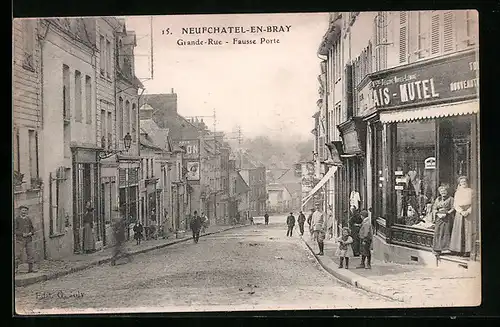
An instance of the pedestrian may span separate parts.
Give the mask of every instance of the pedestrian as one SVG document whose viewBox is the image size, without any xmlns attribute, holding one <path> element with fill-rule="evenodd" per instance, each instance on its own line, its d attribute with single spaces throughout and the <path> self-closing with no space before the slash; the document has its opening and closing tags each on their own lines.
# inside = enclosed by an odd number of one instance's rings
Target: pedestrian
<svg viewBox="0 0 500 327">
<path fill-rule="evenodd" d="M 118 211 L 116 211 L 117 217 L 116 215 L 115 220 L 113 226 L 113 234 L 114 238 L 113 253 L 111 260 L 111 264 L 112 266 L 116 265 L 116 261 L 122 257 L 126 257 L 129 263 L 132 261 L 130 254 L 126 251 L 125 244 L 125 236 L 126 222 L 120 215 Z"/>
<path fill-rule="evenodd" d="M 17 274 L 19 264 L 22 259 L 22 254 L 26 253 L 27 260 L 28 264 L 28 272 L 31 273 L 36 272 L 33 266 L 34 262 L 33 246 L 32 242 L 32 238 L 35 232 L 33 224 L 31 219 L 28 215 L 29 207 L 22 205 L 19 208 L 20 215 L 15 219 L 15 271 Z"/>
<path fill-rule="evenodd" d="M 314 234 L 314 239 L 318 242 L 319 253 L 316 255 L 324 255 L 324 241 L 326 234 L 326 220 L 322 211 L 321 212 L 321 207 L 320 203 L 316 203 L 316 209 L 312 215 L 311 223 Z"/>
<path fill-rule="evenodd" d="M 339 246 L 336 253 L 336 256 L 338 256 L 340 260 L 340 263 L 338 268 L 343 268 L 344 260 L 345 262 L 345 269 L 348 269 L 349 265 L 349 259 L 352 255 L 353 257 L 352 245 L 353 239 L 350 234 L 349 229 L 348 227 L 344 227 L 342 230 L 342 236 L 341 236 L 336 240 L 339 242 Z"/>
<path fill-rule="evenodd" d="M 304 233 L 304 224 L 306 220 L 305 216 L 302 211 L 299 212 L 298 221 L 299 228 L 301 235 L 302 237 Z"/>
<path fill-rule="evenodd" d="M 198 243 L 199 239 L 202 222 L 201 218 L 198 214 L 196 210 L 195 209 L 194 214 L 190 222 L 190 227 L 192 231 L 194 243 Z"/>
<path fill-rule="evenodd" d="M 359 231 L 363 220 L 360 215 L 357 209 L 353 204 L 350 208 L 349 221 L 349 228 L 352 234 L 353 240 L 352 246 L 353 252 L 355 257 L 358 257 L 360 254 L 360 244 Z"/>
<path fill-rule="evenodd" d="M 266 212 L 264 216 L 265 224 L 266 225 L 270 224 L 269 223 L 269 216 L 267 212 Z"/>
<path fill-rule="evenodd" d="M 310 238 L 313 239 L 314 237 L 314 232 L 312 224 L 312 215 L 314 214 L 315 210 L 314 208 L 311 208 L 311 212 L 309 216 L 308 217 L 307 222 L 309 226 Z"/>
<path fill-rule="evenodd" d="M 455 210 L 454 205 L 454 198 L 449 195 L 449 185 L 441 185 L 438 189 L 440 195 L 436 199 L 433 206 L 433 210 L 435 222 L 435 227 L 433 243 L 433 249 L 436 254 L 439 255 L 443 252 L 449 252 L 450 243 L 453 224 L 453 213 Z"/>
<path fill-rule="evenodd" d="M 295 223 L 295 217 L 294 217 L 292 212 L 290 212 L 290 214 L 287 218 L 287 224 L 288 228 L 287 232 L 287 236 L 292 237 L 293 230 Z"/>
<path fill-rule="evenodd" d="M 204 212 L 202 212 L 200 218 L 201 216 L 201 234 L 205 234 L 208 222 L 208 218 L 206 216 Z"/>
<path fill-rule="evenodd" d="M 249 217 L 250 225 L 254 225 L 254 220 L 252 215 L 249 215 Z"/>
<path fill-rule="evenodd" d="M 95 252 L 95 241 L 93 231 L 94 214 L 94 210 L 91 205 L 91 201 L 87 201 L 86 204 L 85 212 L 83 216 L 83 226 L 84 224 L 83 233 L 83 249 L 86 254 L 90 253 Z"/>
<path fill-rule="evenodd" d="M 143 226 L 139 220 L 137 220 L 133 228 L 134 236 L 135 241 L 136 239 L 136 245 L 140 245 L 141 242 L 143 238 Z"/>
<path fill-rule="evenodd" d="M 362 268 L 371 269 L 371 249 L 373 234 L 373 229 L 368 212 L 364 210 L 359 214 L 363 219 L 359 232 L 360 242 L 361 258 L 361 262 L 358 268 Z M 366 260 L 366 266 L 365 263 L 365 258 Z"/>
</svg>

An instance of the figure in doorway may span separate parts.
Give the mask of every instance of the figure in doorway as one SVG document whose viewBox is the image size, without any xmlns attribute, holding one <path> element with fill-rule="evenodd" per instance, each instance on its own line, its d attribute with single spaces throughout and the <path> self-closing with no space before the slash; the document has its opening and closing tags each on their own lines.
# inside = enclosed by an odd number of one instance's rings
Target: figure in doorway
<svg viewBox="0 0 500 327">
<path fill-rule="evenodd" d="M 468 180 L 466 176 L 462 176 L 458 179 L 459 183 L 454 198 L 455 218 L 453 224 L 452 232 L 450 240 L 450 250 L 459 254 L 466 256 L 470 255 L 472 244 L 472 223 L 474 219 L 472 207 L 473 190 L 468 185 Z"/>
<path fill-rule="evenodd" d="M 83 249 L 86 254 L 90 253 L 95 252 L 95 242 L 93 230 L 94 216 L 94 210 L 91 205 L 90 201 L 86 202 L 85 212 L 83 216 L 83 223 L 84 227 L 83 232 Z"/>
<path fill-rule="evenodd" d="M 438 255 L 444 252 L 449 252 L 452 223 L 453 216 L 452 215 L 455 209 L 453 207 L 454 200 L 449 193 L 449 185 L 441 185 L 438 189 L 440 195 L 436 199 L 433 206 L 433 210 L 435 222 L 434 239 L 433 249 L 437 256 Z"/>
</svg>

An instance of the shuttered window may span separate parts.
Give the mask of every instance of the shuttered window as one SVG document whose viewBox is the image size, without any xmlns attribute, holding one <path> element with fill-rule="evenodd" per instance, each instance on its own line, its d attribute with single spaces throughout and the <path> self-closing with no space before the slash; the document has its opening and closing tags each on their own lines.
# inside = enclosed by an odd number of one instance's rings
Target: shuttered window
<svg viewBox="0 0 500 327">
<path fill-rule="evenodd" d="M 440 50 L 440 43 L 441 45 L 440 36 L 440 17 L 439 13 L 434 13 L 432 14 L 431 23 L 431 55 L 439 54 Z"/>
<path fill-rule="evenodd" d="M 374 70 L 377 71 L 385 69 L 387 66 L 387 39 L 388 27 L 387 12 L 379 12 L 375 21 L 376 24 L 375 29 L 376 30 L 375 37 L 375 42 L 374 46 L 375 56 Z"/>
<path fill-rule="evenodd" d="M 401 10 L 399 19 L 400 23 L 399 32 L 399 63 L 403 63 L 407 62 L 408 58 L 408 14 L 406 11 L 402 11 Z"/>
<path fill-rule="evenodd" d="M 455 50 L 456 46 L 455 30 L 454 25 L 454 16 L 453 12 L 449 11 L 448 11 L 443 14 L 443 16 L 444 42 L 444 49 L 443 49 L 445 53 Z"/>
<path fill-rule="evenodd" d="M 119 186 L 122 187 L 126 185 L 126 169 L 121 168 L 120 170 L 119 168 Z"/>
</svg>

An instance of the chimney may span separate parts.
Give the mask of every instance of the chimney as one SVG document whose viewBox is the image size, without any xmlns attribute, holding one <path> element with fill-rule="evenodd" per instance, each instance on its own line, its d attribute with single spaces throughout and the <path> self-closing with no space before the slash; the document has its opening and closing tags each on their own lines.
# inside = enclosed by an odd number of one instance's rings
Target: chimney
<svg viewBox="0 0 500 327">
<path fill-rule="evenodd" d="M 140 120 L 145 120 L 154 118 L 153 117 L 153 111 L 154 111 L 152 107 L 146 104 L 141 107 L 139 111 Z"/>
<path fill-rule="evenodd" d="M 171 94 L 174 94 L 174 88 L 171 88 Z"/>
</svg>

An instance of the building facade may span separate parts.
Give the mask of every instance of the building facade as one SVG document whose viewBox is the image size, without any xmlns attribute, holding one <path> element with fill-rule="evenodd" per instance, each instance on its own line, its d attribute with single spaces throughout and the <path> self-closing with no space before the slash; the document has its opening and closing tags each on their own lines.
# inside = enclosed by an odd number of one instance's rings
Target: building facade
<svg viewBox="0 0 500 327">
<path fill-rule="evenodd" d="M 36 261 L 46 258 L 44 217 L 43 207 L 44 195 L 44 177 L 41 165 L 40 152 L 42 141 L 41 131 L 43 124 L 41 80 L 42 76 L 41 55 L 41 37 L 45 30 L 39 20 L 33 19 L 13 20 L 13 141 L 14 201 L 15 217 L 17 213 L 17 208 L 22 205 L 29 207 L 29 215 L 34 223 L 35 233 L 33 242 Z"/>
<path fill-rule="evenodd" d="M 334 213 L 337 219 L 354 203 L 361 209 L 370 209 L 377 234 L 374 253 L 383 259 L 410 261 L 410 256 L 425 260 L 433 244 L 434 227 L 431 208 L 438 194 L 437 187 L 446 183 L 454 194 L 459 176 L 467 176 L 474 193 L 473 205 L 474 211 L 471 236 L 471 259 L 479 258 L 479 220 L 478 113 L 478 51 L 477 12 L 468 10 L 448 11 L 420 11 L 349 13 L 336 13 L 331 15 L 331 27 L 320 46 L 319 53 L 327 57 L 327 84 L 333 87 L 327 103 L 332 110 L 329 146 L 331 158 L 339 161 L 334 178 Z M 340 100 L 340 119 L 335 111 Z M 356 191 L 360 197 L 350 197 Z M 366 34 L 367 26 L 371 32 Z"/>
</svg>

